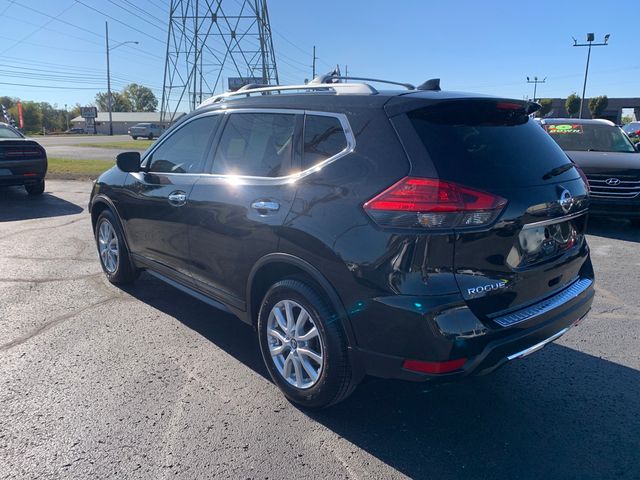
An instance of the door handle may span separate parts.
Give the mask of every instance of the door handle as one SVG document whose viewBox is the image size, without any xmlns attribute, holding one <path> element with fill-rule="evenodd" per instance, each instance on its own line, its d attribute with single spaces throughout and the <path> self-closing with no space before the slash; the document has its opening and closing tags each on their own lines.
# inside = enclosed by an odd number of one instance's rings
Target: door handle
<svg viewBox="0 0 640 480">
<path fill-rule="evenodd" d="M 169 194 L 168 198 L 168 202 L 173 206 L 181 206 L 185 205 L 187 200 L 187 196 L 185 192 L 180 191 L 176 191 Z"/>
<path fill-rule="evenodd" d="M 269 212 L 277 212 L 280 208 L 280 204 L 274 201 L 266 200 L 259 200 L 261 201 L 256 201 L 251 204 L 251 208 L 256 209 L 260 214 L 265 214 Z"/>
</svg>

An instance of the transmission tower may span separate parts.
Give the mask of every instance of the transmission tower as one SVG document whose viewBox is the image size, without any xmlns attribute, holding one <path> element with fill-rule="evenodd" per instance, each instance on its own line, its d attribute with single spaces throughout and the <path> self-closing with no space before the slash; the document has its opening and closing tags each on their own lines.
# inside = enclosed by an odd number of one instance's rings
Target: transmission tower
<svg viewBox="0 0 640 480">
<path fill-rule="evenodd" d="M 161 122 L 171 122 L 180 110 L 192 110 L 205 99 L 212 95 L 226 90 L 225 79 L 238 85 L 249 83 L 279 83 L 266 0 L 171 0 L 161 110 Z"/>
</svg>

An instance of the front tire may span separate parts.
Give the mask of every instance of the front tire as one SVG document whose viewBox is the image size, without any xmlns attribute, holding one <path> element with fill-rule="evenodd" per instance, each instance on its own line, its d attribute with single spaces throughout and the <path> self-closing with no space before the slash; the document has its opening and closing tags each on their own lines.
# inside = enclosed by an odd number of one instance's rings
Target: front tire
<svg viewBox="0 0 640 480">
<path fill-rule="evenodd" d="M 133 141 L 134 140 L 137 140 L 138 137 L 136 136 L 132 136 Z"/>
<path fill-rule="evenodd" d="M 327 407 L 344 399 L 352 392 L 355 385 L 348 356 L 346 337 L 341 324 L 327 299 L 308 284 L 296 279 L 287 279 L 274 284 L 265 295 L 258 316 L 258 329 L 259 341 L 264 362 L 274 382 L 289 400 L 302 407 L 313 408 Z"/>
<path fill-rule="evenodd" d="M 149 139 L 147 140 L 153 140 L 153 134 L 149 134 L 147 138 Z"/>
<path fill-rule="evenodd" d="M 110 210 L 105 210 L 99 215 L 94 232 L 99 255 L 102 268 L 109 281 L 114 284 L 123 284 L 132 282 L 139 276 L 139 271 L 133 266 L 122 232 L 114 215 Z"/>
<path fill-rule="evenodd" d="M 38 196 L 43 194 L 45 189 L 45 181 L 43 178 L 40 182 L 33 184 L 29 184 L 25 185 L 25 189 L 29 196 Z"/>
</svg>

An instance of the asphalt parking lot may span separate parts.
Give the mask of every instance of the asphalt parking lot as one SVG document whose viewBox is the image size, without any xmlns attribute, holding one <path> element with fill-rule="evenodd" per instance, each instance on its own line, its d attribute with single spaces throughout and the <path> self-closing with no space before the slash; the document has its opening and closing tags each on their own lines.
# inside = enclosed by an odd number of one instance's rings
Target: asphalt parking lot
<svg viewBox="0 0 640 480">
<path fill-rule="evenodd" d="M 303 412 L 290 405 L 269 380 L 250 327 L 144 274 L 135 285 L 122 290 L 106 282 L 99 267 L 86 208 L 90 183 L 51 180 L 43 198 L 30 198 L 20 189 L 0 190 L 0 478 L 258 478 L 379 478 L 640 479 L 640 231 L 624 221 L 591 220 L 589 234 L 598 285 L 594 308 L 586 320 L 552 345 L 489 376 L 442 387 L 369 379 L 346 402 L 320 412 Z"/>
</svg>

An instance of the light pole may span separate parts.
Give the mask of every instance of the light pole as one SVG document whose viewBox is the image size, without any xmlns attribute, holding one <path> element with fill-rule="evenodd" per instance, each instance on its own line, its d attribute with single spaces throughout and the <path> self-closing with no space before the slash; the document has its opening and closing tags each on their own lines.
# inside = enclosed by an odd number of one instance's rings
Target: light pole
<svg viewBox="0 0 640 480">
<path fill-rule="evenodd" d="M 526 77 L 527 79 L 527 83 L 534 84 L 533 102 L 537 101 L 536 100 L 537 86 L 537 84 L 546 82 L 546 77 L 540 81 L 536 75 L 531 81 L 530 77 Z"/>
<path fill-rule="evenodd" d="M 579 118 L 582 118 L 583 107 L 586 91 L 586 87 L 589 67 L 591 48 L 593 46 L 607 46 L 611 34 L 605 34 L 603 43 L 593 43 L 595 38 L 594 33 L 587 33 L 587 43 L 582 44 L 578 44 L 577 40 L 573 37 L 574 43 L 573 47 L 588 47 L 588 53 L 584 81 L 582 95 L 580 102 Z"/>
<path fill-rule="evenodd" d="M 69 118 L 68 113 L 67 104 L 65 104 L 65 114 L 66 120 L 67 130 L 69 130 Z"/>
<path fill-rule="evenodd" d="M 110 65 L 109 52 L 114 49 L 125 44 L 138 44 L 138 41 L 127 41 L 121 42 L 112 47 L 109 46 L 108 22 L 105 21 L 106 43 L 107 76 L 108 92 L 107 91 L 108 98 L 109 124 L 109 135 L 113 135 L 112 116 L 112 99 L 110 83 Z"/>
</svg>

